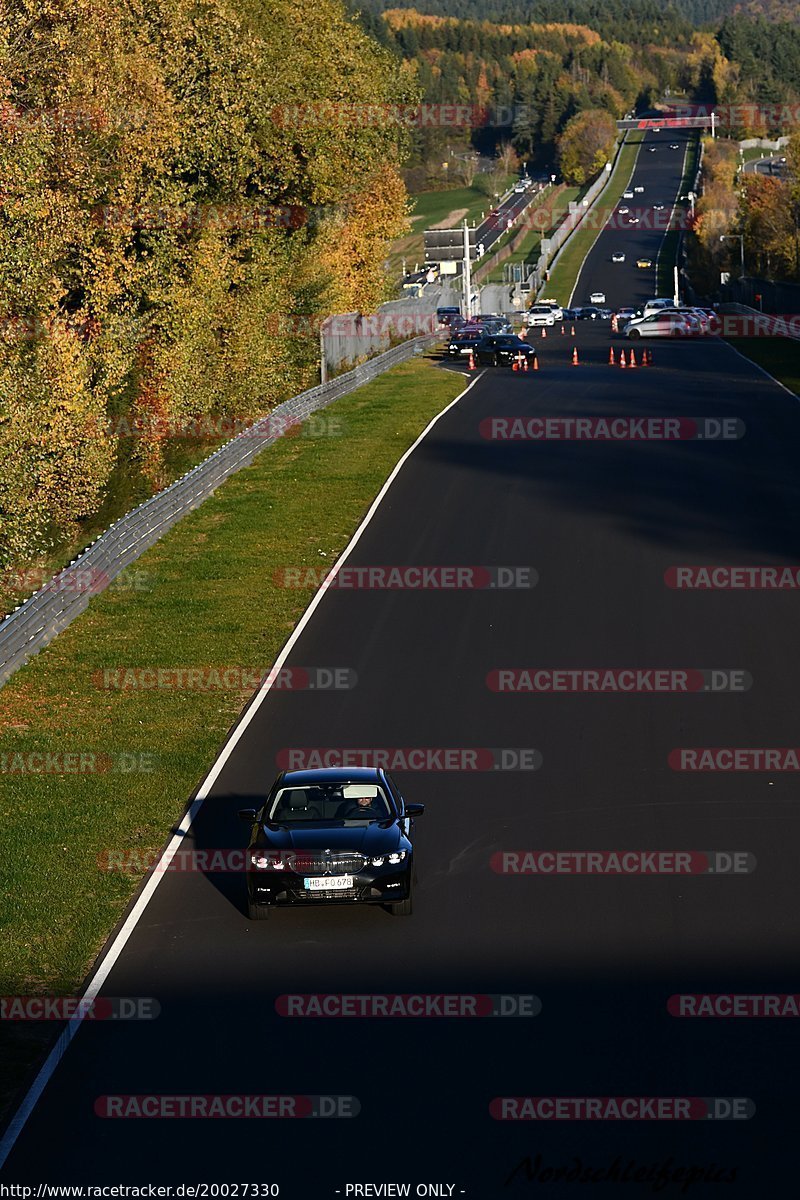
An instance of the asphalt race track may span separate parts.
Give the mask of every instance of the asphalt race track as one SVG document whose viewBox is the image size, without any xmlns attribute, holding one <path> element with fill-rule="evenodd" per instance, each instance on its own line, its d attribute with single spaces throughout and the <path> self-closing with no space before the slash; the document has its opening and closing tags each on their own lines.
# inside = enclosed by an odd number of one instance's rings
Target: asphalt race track
<svg viewBox="0 0 800 1200">
<path fill-rule="evenodd" d="M 572 299 L 574 306 L 588 305 L 590 293 L 601 290 L 605 293 L 607 306 L 614 309 L 627 305 L 635 306 L 656 294 L 656 264 L 671 210 L 679 194 L 683 167 L 689 136 L 686 131 L 671 129 L 658 132 L 648 131 L 639 151 L 629 190 L 636 186 L 644 186 L 644 192 L 619 203 L 585 259 Z M 637 269 L 636 260 L 641 256 L 651 257 L 653 264 L 651 269 Z M 625 263 L 612 263 L 611 256 L 617 250 L 625 252 Z M 638 215 L 640 219 L 637 225 L 628 224 L 629 216 Z M 628 206 L 629 215 L 619 215 L 619 206 Z M 663 210 L 654 211 L 652 206 L 658 203 L 665 205 Z M 670 150 L 670 144 L 678 144 L 679 150 Z M 671 283 L 665 295 L 672 295 Z"/>
<path fill-rule="evenodd" d="M 539 373 L 484 370 L 408 459 L 351 554 L 348 565 L 484 565 L 535 569 L 536 587 L 449 590 L 330 590 L 291 651 L 288 664 L 354 668 L 358 686 L 346 692 L 270 692 L 252 715 L 187 837 L 196 850 L 245 846 L 248 831 L 235 812 L 263 795 L 286 748 L 538 749 L 539 770 L 397 770 L 406 799 L 428 806 L 416 826 L 418 880 L 413 917 L 396 919 L 379 908 L 290 910 L 255 925 L 244 917 L 242 880 L 231 874 L 166 872 L 104 984 L 103 995 L 157 997 L 162 1013 L 155 1022 L 84 1022 L 17 1138 L 2 1172 L 2 1183 L 121 1184 L 277 1183 L 284 1199 L 344 1198 L 348 1183 L 452 1184 L 432 1196 L 580 1195 L 568 1171 L 611 1171 L 592 1195 L 651 1196 L 657 1167 L 699 1171 L 687 1192 L 672 1181 L 657 1195 L 788 1196 L 796 1164 L 798 1022 L 790 1019 L 679 1018 L 667 1011 L 672 994 L 797 992 L 799 929 L 797 775 L 779 771 L 676 771 L 669 754 L 680 747 L 790 747 L 796 744 L 797 594 L 770 590 L 675 590 L 664 577 L 677 564 L 798 564 L 798 402 L 719 341 L 652 342 L 654 366 L 625 371 L 608 366 L 609 330 L 584 323 L 541 340 Z M 301 993 L 534 994 L 542 1003 L 538 1016 L 498 1018 L 290 1018 L 275 1011 L 278 996 Z M 490 690 L 486 678 L 501 668 L 633 668 L 747 671 L 750 690 L 655 694 L 508 693 Z M 155 1094 L 355 1096 L 360 1115 L 337 1119 L 112 1119 L 94 1115 L 98 1096 Z M 671 875 L 501 874 L 491 867 L 493 854 L 521 850 L 747 852 L 748 873 Z M 494 1120 L 494 1097 L 747 1097 L 748 1120 L 711 1120 L 731 1105 L 692 1106 L 696 1120 Z M 499 418 L 545 418 L 613 417 L 743 421 L 735 440 L 496 440 Z"/>
</svg>

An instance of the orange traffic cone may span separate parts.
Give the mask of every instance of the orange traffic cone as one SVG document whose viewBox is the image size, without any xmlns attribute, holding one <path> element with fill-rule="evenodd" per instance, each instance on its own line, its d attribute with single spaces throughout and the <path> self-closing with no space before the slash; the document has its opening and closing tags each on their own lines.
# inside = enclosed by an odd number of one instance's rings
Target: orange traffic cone
<svg viewBox="0 0 800 1200">
<path fill-rule="evenodd" d="M 476 370 L 476 362 L 474 352 L 470 349 L 469 358 L 468 369 L 472 371 Z"/>
<path fill-rule="evenodd" d="M 609 365 L 615 365 L 615 360 L 614 349 L 612 345 L 609 352 Z"/>
<path fill-rule="evenodd" d="M 547 337 L 547 331 L 545 326 L 543 326 L 541 332 L 542 339 Z"/>
<path fill-rule="evenodd" d="M 528 355 L 526 354 L 523 359 L 522 364 L 522 368 L 525 373 L 529 370 Z"/>
<path fill-rule="evenodd" d="M 575 330 L 574 326 L 575 325 L 571 326 L 571 336 L 574 337 L 575 337 Z"/>
<path fill-rule="evenodd" d="M 649 349 L 646 351 L 647 359 L 646 366 L 652 366 L 652 353 Z"/>
<path fill-rule="evenodd" d="M 574 345 L 572 355 L 572 365 L 579 365 L 577 346 L 576 348 Z"/>
<path fill-rule="evenodd" d="M 625 352 L 623 349 L 620 354 L 619 365 L 620 367 L 624 368 L 627 366 Z"/>
<path fill-rule="evenodd" d="M 512 370 L 515 371 L 515 372 L 519 370 L 519 361 L 516 357 L 513 361 L 512 366 Z"/>
<path fill-rule="evenodd" d="M 629 365 L 632 369 L 638 366 L 635 356 L 635 352 L 632 348 L 630 355 L 630 360 Z"/>
<path fill-rule="evenodd" d="M 563 324 L 561 326 L 561 335 L 563 336 L 565 333 L 565 328 Z"/>
<path fill-rule="evenodd" d="M 538 358 L 534 352 L 533 361 L 533 370 L 538 372 L 539 368 Z"/>
</svg>

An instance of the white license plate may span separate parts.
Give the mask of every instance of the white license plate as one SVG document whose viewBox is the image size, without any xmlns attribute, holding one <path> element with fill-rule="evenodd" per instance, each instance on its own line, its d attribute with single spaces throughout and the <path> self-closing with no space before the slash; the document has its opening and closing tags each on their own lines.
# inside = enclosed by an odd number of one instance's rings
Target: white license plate
<svg viewBox="0 0 800 1200">
<path fill-rule="evenodd" d="M 318 877 L 304 877 L 304 886 L 306 890 L 314 891 L 345 890 L 353 887 L 353 876 L 349 875 L 342 875 L 338 876 Z"/>
</svg>

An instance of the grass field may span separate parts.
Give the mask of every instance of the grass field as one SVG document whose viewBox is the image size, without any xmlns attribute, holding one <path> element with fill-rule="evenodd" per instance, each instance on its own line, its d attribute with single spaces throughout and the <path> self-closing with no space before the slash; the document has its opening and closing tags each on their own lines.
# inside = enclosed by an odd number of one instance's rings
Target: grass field
<svg viewBox="0 0 800 1200">
<path fill-rule="evenodd" d="M 599 231 L 612 212 L 626 187 L 634 167 L 643 135 L 640 131 L 629 131 L 620 151 L 609 182 L 600 199 L 592 210 L 594 217 L 568 239 L 546 286 L 547 295 L 555 298 L 559 304 L 566 305 L 574 288 L 581 266 Z"/>
<path fill-rule="evenodd" d="M 404 258 L 408 270 L 413 270 L 415 263 L 422 264 L 424 255 L 424 231 L 447 219 L 451 213 L 466 210 L 465 214 L 470 223 L 480 221 L 482 214 L 488 214 L 494 204 L 494 200 L 475 187 L 462 186 L 443 190 L 422 192 L 411 196 L 411 231 L 393 243 L 390 249 L 387 261 L 387 272 L 391 278 L 399 278 Z M 508 190 L 516 176 L 510 173 L 501 179 L 500 184 L 503 193 Z"/>
</svg>

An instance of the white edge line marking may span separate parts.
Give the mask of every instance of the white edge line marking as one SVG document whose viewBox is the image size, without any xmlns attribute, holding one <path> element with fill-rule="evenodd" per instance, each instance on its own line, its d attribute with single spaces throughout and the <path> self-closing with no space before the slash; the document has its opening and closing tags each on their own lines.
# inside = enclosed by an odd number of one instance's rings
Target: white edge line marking
<svg viewBox="0 0 800 1200">
<path fill-rule="evenodd" d="M 262 702 L 270 691 L 281 667 L 327 592 L 327 588 L 320 588 L 315 594 L 296 627 L 292 632 L 260 689 L 233 730 L 199 788 L 195 798 L 183 817 L 178 828 L 159 859 L 131 910 L 79 1000 L 87 1006 L 95 999 L 129 939 L 183 839 L 188 832 L 207 795 Z M 0 1143 L 0 1167 L 4 1164 L 27 1120 L 64 1054 L 84 1020 L 81 1014 L 70 1020 L 52 1049 L 12 1119 Z M 433 418 L 396 463 L 348 544 L 332 568 L 336 572 L 351 554 L 393 482 L 408 459 L 442 417 L 459 402 L 482 376 L 482 372 Z"/>
<path fill-rule="evenodd" d="M 621 193 L 614 202 L 611 212 L 596 236 L 586 253 L 578 271 L 573 288 L 566 307 L 571 308 L 574 296 L 577 290 L 581 275 L 587 260 L 601 234 L 606 231 L 613 211 L 616 207 L 621 197 Z M 628 189 L 636 171 L 640 150 L 646 139 L 642 139 L 638 146 L 633 165 L 628 181 L 623 188 L 623 192 Z M 602 197 L 602 190 L 588 211 L 591 212 L 595 204 L 600 204 Z M 576 232 L 581 228 L 579 226 L 572 232 Z"/>
<path fill-rule="evenodd" d="M 726 339 L 721 339 L 728 349 L 746 361 L 748 365 L 754 368 L 785 391 L 795 401 L 800 402 L 800 396 L 785 385 L 782 381 L 778 379 L 763 367 L 734 347 Z"/>
</svg>

